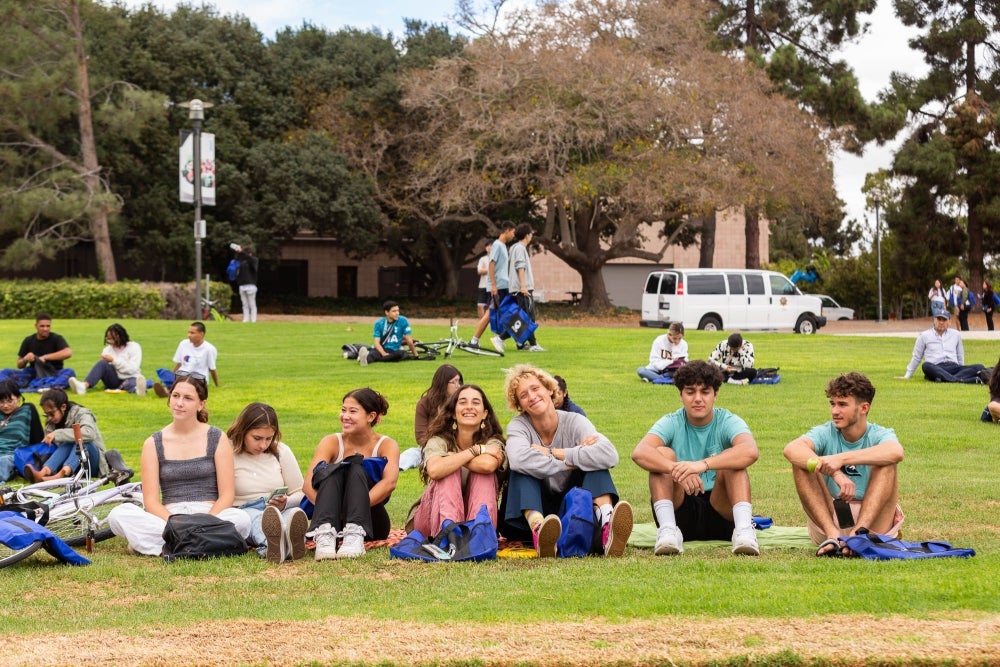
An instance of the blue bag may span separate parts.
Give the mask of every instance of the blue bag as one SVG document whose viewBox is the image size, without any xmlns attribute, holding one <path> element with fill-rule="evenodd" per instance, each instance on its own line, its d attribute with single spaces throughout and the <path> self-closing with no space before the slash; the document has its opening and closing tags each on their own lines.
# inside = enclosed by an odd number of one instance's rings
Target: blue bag
<svg viewBox="0 0 1000 667">
<path fill-rule="evenodd" d="M 519 306 L 516 296 L 508 294 L 501 302 L 498 315 L 498 319 L 503 331 L 509 334 L 518 344 L 522 345 L 528 341 L 538 326 L 530 317 L 528 313 Z"/>
<path fill-rule="evenodd" d="M 920 559 L 942 557 L 971 557 L 975 555 L 974 549 L 968 548 L 954 548 L 950 543 L 941 541 L 910 542 L 875 533 L 869 533 L 841 538 L 850 550 L 864 558 L 874 560 L 905 559 Z"/>
<path fill-rule="evenodd" d="M 557 542 L 557 555 L 564 558 L 585 556 L 591 553 L 600 552 L 595 546 L 600 547 L 600 524 L 596 520 L 592 494 L 588 490 L 578 487 L 574 487 L 567 492 L 564 498 L 560 519 L 562 524 L 562 532 Z"/>
<path fill-rule="evenodd" d="M 13 454 L 15 470 L 27 479 L 29 478 L 24 475 L 25 466 L 30 463 L 36 470 L 40 470 L 43 466 L 45 461 L 56 451 L 57 445 L 41 442 L 36 444 L 22 446 L 15 449 Z"/>
<path fill-rule="evenodd" d="M 390 548 L 390 556 L 394 558 L 435 562 L 442 561 L 424 548 L 424 544 L 433 544 L 450 555 L 450 561 L 472 561 L 495 560 L 497 556 L 498 542 L 496 530 L 491 521 L 486 505 L 481 505 L 477 514 L 472 520 L 461 523 L 446 521 L 438 534 L 428 540 L 419 530 L 412 531 L 398 543 Z"/>
<path fill-rule="evenodd" d="M 78 554 L 56 535 L 46 528 L 16 512 L 10 511 L 0 511 L 0 542 L 13 549 L 22 549 L 39 540 L 43 540 L 43 546 L 48 553 L 63 563 L 73 565 L 90 565 L 90 560 Z"/>
<path fill-rule="evenodd" d="M 239 271 L 241 264 L 240 260 L 234 258 L 228 263 L 226 270 L 226 275 L 229 282 L 235 282 L 237 279 Z"/>
</svg>

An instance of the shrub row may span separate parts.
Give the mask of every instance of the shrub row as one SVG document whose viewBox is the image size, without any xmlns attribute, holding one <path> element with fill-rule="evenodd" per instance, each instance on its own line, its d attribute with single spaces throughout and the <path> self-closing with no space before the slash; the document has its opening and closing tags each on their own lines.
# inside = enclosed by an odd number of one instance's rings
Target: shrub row
<svg viewBox="0 0 1000 667">
<path fill-rule="evenodd" d="M 186 319 L 192 316 L 194 297 L 194 284 L 120 282 L 113 284 L 106 284 L 90 279 L 68 279 L 55 281 L 27 280 L 0 280 L 0 319 L 33 319 L 39 312 L 63 319 L 111 319 L 124 318 L 147 319 Z M 228 284 L 212 282 L 210 286 L 212 298 L 227 304 L 233 291 Z"/>
</svg>

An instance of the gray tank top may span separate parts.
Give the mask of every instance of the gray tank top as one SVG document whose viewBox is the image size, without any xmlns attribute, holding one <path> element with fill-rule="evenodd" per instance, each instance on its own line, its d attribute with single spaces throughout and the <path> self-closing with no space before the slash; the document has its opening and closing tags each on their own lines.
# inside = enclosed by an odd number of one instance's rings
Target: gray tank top
<svg viewBox="0 0 1000 667">
<path fill-rule="evenodd" d="M 204 456 L 181 460 L 166 459 L 163 452 L 162 432 L 158 431 L 153 434 L 154 444 L 159 464 L 159 473 L 161 492 L 161 502 L 165 505 L 181 502 L 215 502 L 218 498 L 218 490 L 214 456 L 222 431 L 215 427 L 210 427 L 207 436 L 206 454 Z"/>
</svg>

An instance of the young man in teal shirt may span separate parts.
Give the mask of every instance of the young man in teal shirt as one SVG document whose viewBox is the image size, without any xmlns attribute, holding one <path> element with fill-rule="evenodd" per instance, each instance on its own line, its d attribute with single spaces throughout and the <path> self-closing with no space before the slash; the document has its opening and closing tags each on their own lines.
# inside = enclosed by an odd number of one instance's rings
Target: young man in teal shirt
<svg viewBox="0 0 1000 667">
<path fill-rule="evenodd" d="M 807 518 L 810 537 L 818 545 L 817 556 L 851 555 L 838 538 L 867 531 L 896 536 L 903 521 L 903 515 L 898 505 L 898 486 L 897 465 L 903 458 L 903 449 L 893 430 L 868 422 L 867 418 L 876 389 L 864 374 L 851 371 L 831 380 L 825 390 L 831 407 L 831 421 L 815 427 L 786 445 L 783 455 L 791 462 L 795 486 Z"/>
<path fill-rule="evenodd" d="M 728 410 L 714 407 L 724 377 L 720 369 L 705 361 L 694 361 L 678 369 L 674 375 L 674 383 L 680 392 L 683 408 L 660 418 L 637 445 L 632 454 L 633 461 L 648 472 L 652 506 L 658 530 L 654 553 L 660 555 L 683 553 L 683 541 L 732 539 L 733 554 L 760 555 L 752 519 L 750 484 L 747 469 L 759 456 L 757 445 L 745 421 Z"/>
</svg>

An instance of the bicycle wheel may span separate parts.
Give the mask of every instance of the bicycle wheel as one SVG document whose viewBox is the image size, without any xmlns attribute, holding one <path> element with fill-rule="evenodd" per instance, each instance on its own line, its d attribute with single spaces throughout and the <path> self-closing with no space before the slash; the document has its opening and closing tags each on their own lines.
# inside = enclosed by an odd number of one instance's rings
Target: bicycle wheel
<svg viewBox="0 0 1000 667">
<path fill-rule="evenodd" d="M 78 547 L 85 546 L 91 517 L 96 521 L 93 538 L 96 543 L 113 537 L 113 533 L 108 525 L 107 517 L 111 510 L 121 505 L 128 504 L 142 506 L 141 499 L 128 495 L 121 495 L 112 498 L 84 511 L 74 507 L 63 516 L 51 516 L 46 527 L 59 537 L 71 547 Z"/>
<path fill-rule="evenodd" d="M 504 357 L 504 355 L 496 350 L 482 347 L 465 342 L 461 342 L 455 346 L 461 350 L 472 354 L 500 358 Z"/>
<path fill-rule="evenodd" d="M 9 547 L 0 542 L 0 568 L 16 563 L 30 556 L 38 550 L 42 545 L 42 541 L 36 540 L 29 545 L 20 549 L 16 549 Z M 22 528 L 25 533 L 30 532 L 28 529 L 18 526 L 15 528 Z"/>
</svg>

